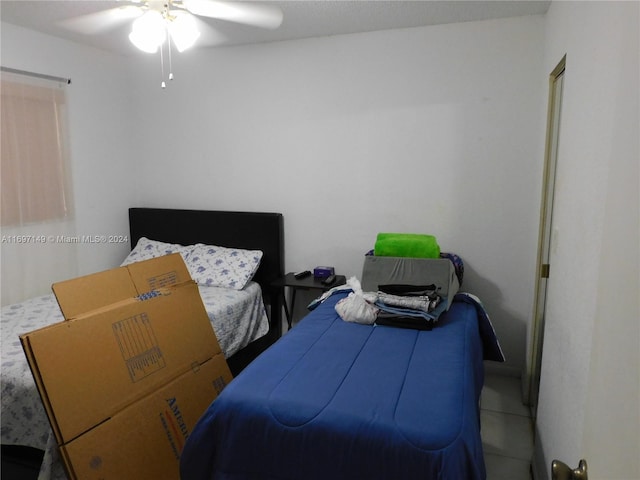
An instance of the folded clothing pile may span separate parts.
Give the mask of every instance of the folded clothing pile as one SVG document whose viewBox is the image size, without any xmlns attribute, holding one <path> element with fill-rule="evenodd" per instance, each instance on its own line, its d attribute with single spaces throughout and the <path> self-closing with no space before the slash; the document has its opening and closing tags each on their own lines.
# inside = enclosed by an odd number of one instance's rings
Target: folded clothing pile
<svg viewBox="0 0 640 480">
<path fill-rule="evenodd" d="M 379 310 L 376 320 L 376 324 L 423 330 L 431 330 L 435 321 L 446 308 L 446 303 L 441 301 L 441 297 L 437 293 L 437 287 L 433 285 L 422 286 L 410 285 L 395 285 L 380 285 L 375 304 Z"/>
<path fill-rule="evenodd" d="M 347 297 L 338 301 L 335 308 L 340 317 L 345 321 L 371 325 L 375 324 L 423 330 L 431 330 L 438 317 L 445 311 L 447 306 L 438 293 L 436 285 L 404 285 L 400 284 L 380 285 L 377 292 L 363 292 L 357 279 L 351 277 L 345 286 L 333 289 L 323 295 L 308 307 L 312 309 L 332 294 L 347 289 L 353 290 Z"/>
<path fill-rule="evenodd" d="M 435 237 L 431 235 L 407 233 L 378 233 L 374 247 L 374 255 L 379 256 L 404 257 L 421 258 L 440 258 L 440 248 Z"/>
</svg>

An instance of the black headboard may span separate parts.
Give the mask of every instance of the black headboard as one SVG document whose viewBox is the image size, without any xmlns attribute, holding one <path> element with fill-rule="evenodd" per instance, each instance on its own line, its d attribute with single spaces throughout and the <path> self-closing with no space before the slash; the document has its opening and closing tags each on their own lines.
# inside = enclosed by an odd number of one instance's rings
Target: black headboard
<svg viewBox="0 0 640 480">
<path fill-rule="evenodd" d="M 151 208 L 129 208 L 129 218 L 131 242 L 132 249 L 143 236 L 153 240 L 188 245 L 199 243 L 229 247 L 260 250 L 264 253 L 259 268 L 253 279 L 261 285 L 264 298 L 270 306 L 269 333 L 254 341 L 226 360 L 235 376 L 272 343 L 279 339 L 282 333 L 281 311 L 283 295 L 281 289 L 272 285 L 273 280 L 284 276 L 284 227 L 282 214 L 276 213 L 191 210 Z"/>
<path fill-rule="evenodd" d="M 282 214 L 276 213 L 219 211 L 189 210 L 152 208 L 129 208 L 130 233 L 132 249 L 141 236 L 154 240 L 185 245 L 190 245 L 198 243 L 247 249 L 255 249 L 263 251 L 263 258 L 254 279 L 265 288 L 271 280 L 284 276 L 284 227 Z"/>
</svg>

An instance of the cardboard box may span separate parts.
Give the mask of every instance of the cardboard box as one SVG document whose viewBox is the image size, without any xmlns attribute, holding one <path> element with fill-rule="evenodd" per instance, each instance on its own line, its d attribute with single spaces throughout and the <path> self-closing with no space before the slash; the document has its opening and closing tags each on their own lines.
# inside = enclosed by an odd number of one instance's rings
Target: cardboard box
<svg viewBox="0 0 640 480">
<path fill-rule="evenodd" d="M 399 257 L 375 256 L 365 256 L 362 278 L 362 287 L 364 291 L 378 291 L 378 285 L 393 284 L 427 285 L 434 284 L 447 309 L 451 306 L 453 299 L 459 288 L 459 284 L 453 263 L 448 259 L 444 258 L 434 259 Z"/>
<path fill-rule="evenodd" d="M 198 291 L 178 253 L 55 284 L 53 290 L 66 320 L 21 336 L 21 341 L 58 444 L 69 477 L 85 479 L 179 479 L 179 457 L 186 438 L 198 419 L 222 389 L 232 378 Z"/>
<path fill-rule="evenodd" d="M 179 479 L 179 458 L 188 435 L 199 418 L 229 379 L 219 376 L 221 369 L 226 366 L 223 356 L 216 356 L 194 371 L 190 371 L 111 417 L 109 421 L 62 446 L 60 452 L 65 461 L 73 464 L 74 473 L 78 479 Z"/>
</svg>

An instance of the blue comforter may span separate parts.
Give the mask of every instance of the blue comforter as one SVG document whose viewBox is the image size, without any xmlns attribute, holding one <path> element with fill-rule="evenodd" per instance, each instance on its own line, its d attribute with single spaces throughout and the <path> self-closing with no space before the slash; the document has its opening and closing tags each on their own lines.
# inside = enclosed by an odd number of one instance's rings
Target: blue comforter
<svg viewBox="0 0 640 480">
<path fill-rule="evenodd" d="M 486 478 L 480 431 L 479 398 L 483 383 L 483 344 L 480 333 L 479 311 L 474 303 L 457 299 L 431 331 L 423 331 L 348 323 L 341 320 L 334 310 L 335 303 L 347 294 L 341 293 L 330 297 L 234 379 L 203 415 L 189 437 L 181 457 L 182 480 L 220 479 L 225 480 L 270 479 L 289 480 L 315 480 L 364 479 L 372 480 L 419 479 L 482 480 Z"/>
</svg>

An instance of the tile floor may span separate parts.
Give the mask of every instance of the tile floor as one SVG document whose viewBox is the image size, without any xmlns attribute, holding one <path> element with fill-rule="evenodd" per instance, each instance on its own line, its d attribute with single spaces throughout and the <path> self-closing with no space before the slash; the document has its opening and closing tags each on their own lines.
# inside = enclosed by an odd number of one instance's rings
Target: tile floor
<svg viewBox="0 0 640 480">
<path fill-rule="evenodd" d="M 522 403 L 521 396 L 520 379 L 515 377 L 492 375 L 487 375 L 481 397 L 481 429 L 487 474 L 487 480 L 531 480 L 530 463 L 533 453 L 533 427 L 528 407 Z"/>
</svg>

